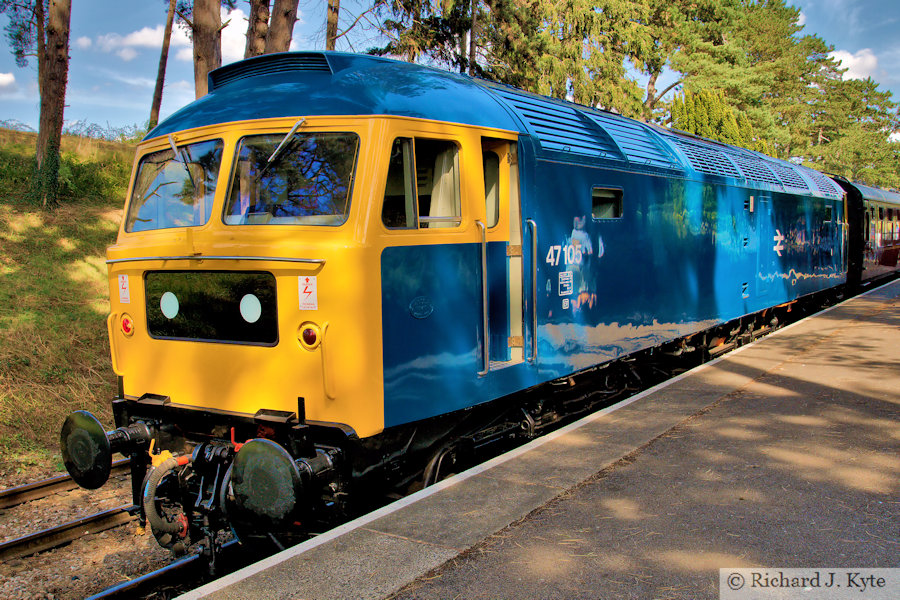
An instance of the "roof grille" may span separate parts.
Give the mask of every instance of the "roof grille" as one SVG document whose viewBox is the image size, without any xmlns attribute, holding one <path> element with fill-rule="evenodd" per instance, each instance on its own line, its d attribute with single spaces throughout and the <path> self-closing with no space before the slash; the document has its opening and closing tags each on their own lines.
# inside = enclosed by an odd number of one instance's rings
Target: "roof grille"
<svg viewBox="0 0 900 600">
<path fill-rule="evenodd" d="M 584 114 L 609 134 L 631 163 L 674 169 L 680 169 L 681 165 L 656 139 L 645 126 L 635 121 L 628 120 L 610 115 L 585 111 Z"/>
<path fill-rule="evenodd" d="M 785 187 L 788 187 L 796 189 L 808 190 L 809 188 L 807 184 L 800 174 L 790 166 L 780 163 L 772 162 L 768 164 L 781 181 Z"/>
<path fill-rule="evenodd" d="M 678 137 L 672 137 L 680 150 L 685 154 L 696 171 L 710 174 L 738 178 L 742 176 L 734 165 L 725 154 L 714 147 L 694 142 Z"/>
<path fill-rule="evenodd" d="M 291 72 L 307 72 L 332 73 L 331 69 L 325 55 L 320 53 L 284 53 L 280 54 L 265 55 L 253 60 L 237 62 L 212 71 L 209 75 L 209 89 L 212 91 L 239 80 L 257 77 L 276 73 Z"/>
<path fill-rule="evenodd" d="M 772 184 L 781 187 L 781 182 L 768 167 L 764 161 L 757 159 L 748 157 L 730 152 L 729 156 L 738 166 L 744 175 L 745 179 Z"/>
<path fill-rule="evenodd" d="M 510 90 L 493 88 L 499 95 L 510 102 L 510 106 L 528 125 L 540 142 L 541 146 L 544 150 L 553 150 L 590 156 L 622 159 L 623 157 L 612 140 L 606 132 L 594 126 L 573 108 L 562 103 L 550 101 L 537 97 L 514 92 Z"/>
<path fill-rule="evenodd" d="M 834 181 L 821 173 L 813 169 L 805 169 L 804 172 L 816 185 L 819 190 L 820 191 L 827 195 L 836 196 L 841 196 L 843 192 Z"/>
</svg>

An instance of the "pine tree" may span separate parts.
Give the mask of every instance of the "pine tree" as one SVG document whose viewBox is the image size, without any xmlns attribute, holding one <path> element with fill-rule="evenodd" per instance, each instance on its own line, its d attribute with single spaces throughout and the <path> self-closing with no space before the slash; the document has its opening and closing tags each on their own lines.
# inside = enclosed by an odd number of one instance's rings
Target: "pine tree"
<svg viewBox="0 0 900 600">
<path fill-rule="evenodd" d="M 71 9 L 71 0 L 0 0 L 0 11 L 8 16 L 9 22 L 6 27 L 7 37 L 18 67 L 26 67 L 29 56 L 36 55 L 38 66 L 38 81 L 40 100 L 39 126 L 35 158 L 35 176 L 32 181 L 32 194 L 45 208 L 58 203 L 60 148 L 69 65 L 69 40 Z"/>
</svg>

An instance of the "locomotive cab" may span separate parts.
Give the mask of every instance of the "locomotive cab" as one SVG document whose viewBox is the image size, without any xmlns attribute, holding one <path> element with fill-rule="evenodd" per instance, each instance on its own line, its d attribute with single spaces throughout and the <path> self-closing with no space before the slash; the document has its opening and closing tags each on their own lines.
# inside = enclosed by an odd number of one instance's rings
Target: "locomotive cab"
<svg viewBox="0 0 900 600">
<path fill-rule="evenodd" d="M 480 375 L 524 362 L 523 307 L 523 259 L 517 183 L 515 134 L 396 117 L 362 118 L 306 116 L 202 127 L 148 139 L 138 149 L 128 203 L 116 244 L 108 249 L 111 307 L 108 328 L 114 370 L 119 378 L 119 396 L 113 403 L 117 429 L 106 433 L 87 412 L 73 413 L 64 425 L 60 440 L 67 469 L 84 487 L 97 488 L 107 480 L 112 452 L 131 455 L 135 507 L 140 507 L 161 544 L 175 549 L 231 526 L 245 536 L 297 524 L 301 530 L 331 514 L 349 512 L 347 482 L 372 468 L 356 458 L 360 445 L 388 446 L 376 438 L 388 426 L 444 410 L 406 386 L 386 403 L 387 371 L 384 359 L 414 342 L 434 346 L 415 350 L 437 355 L 455 347 Z M 456 300 L 473 298 L 470 314 L 459 318 Z M 489 291 L 481 266 L 489 264 L 494 276 Z"/>
</svg>

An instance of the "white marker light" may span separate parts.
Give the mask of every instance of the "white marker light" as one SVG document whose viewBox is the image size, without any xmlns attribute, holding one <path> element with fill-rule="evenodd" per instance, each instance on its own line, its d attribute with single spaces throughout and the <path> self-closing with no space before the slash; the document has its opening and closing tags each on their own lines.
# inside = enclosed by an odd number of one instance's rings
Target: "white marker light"
<svg viewBox="0 0 900 600">
<path fill-rule="evenodd" d="M 254 323 L 259 320 L 262 310 L 261 304 L 258 298 L 252 294 L 247 294 L 240 300 L 240 313 L 244 320 L 249 323 Z"/>
<path fill-rule="evenodd" d="M 175 318 L 179 311 L 179 301 L 173 292 L 165 292 L 162 296 L 160 302 L 160 307 L 163 314 L 166 318 L 171 319 Z"/>
</svg>

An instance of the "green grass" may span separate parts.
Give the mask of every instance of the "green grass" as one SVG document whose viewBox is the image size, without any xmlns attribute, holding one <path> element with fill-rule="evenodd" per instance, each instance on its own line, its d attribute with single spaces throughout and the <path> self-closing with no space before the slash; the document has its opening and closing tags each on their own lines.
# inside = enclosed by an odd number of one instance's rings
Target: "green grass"
<svg viewBox="0 0 900 600">
<path fill-rule="evenodd" d="M 115 240 L 134 147 L 126 144 L 99 143 L 91 139 L 78 148 L 79 140 L 64 139 L 64 165 L 67 169 L 62 206 L 46 212 L 28 203 L 22 193 L 28 189 L 34 145 L 20 133 L 0 131 L 0 462 L 5 472 L 30 466 L 58 467 L 58 433 L 63 419 L 71 410 L 88 409 L 110 426 L 111 420 L 110 401 L 115 392 L 115 377 L 111 369 L 105 319 L 109 309 L 105 248 Z"/>
</svg>

